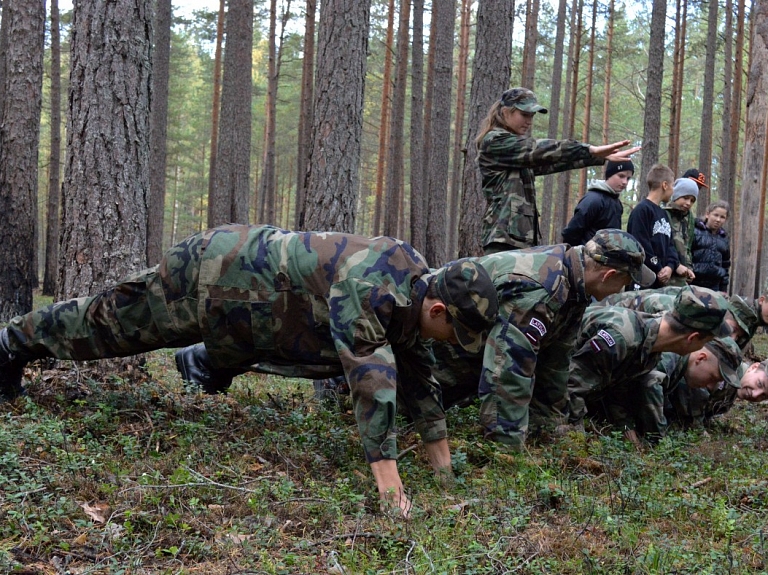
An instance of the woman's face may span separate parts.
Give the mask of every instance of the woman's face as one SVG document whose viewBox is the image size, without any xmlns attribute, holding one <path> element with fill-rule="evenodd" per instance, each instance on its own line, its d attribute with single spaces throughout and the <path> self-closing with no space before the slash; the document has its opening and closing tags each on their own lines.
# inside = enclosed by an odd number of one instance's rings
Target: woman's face
<svg viewBox="0 0 768 575">
<path fill-rule="evenodd" d="M 530 131 L 535 113 L 527 112 L 522 111 L 516 108 L 504 108 L 503 115 L 507 130 L 519 136 L 526 136 Z"/>
<path fill-rule="evenodd" d="M 715 232 L 721 229 L 727 220 L 728 214 L 724 208 L 719 207 L 715 208 L 706 215 L 706 223 L 707 227 L 710 231 Z"/>
</svg>

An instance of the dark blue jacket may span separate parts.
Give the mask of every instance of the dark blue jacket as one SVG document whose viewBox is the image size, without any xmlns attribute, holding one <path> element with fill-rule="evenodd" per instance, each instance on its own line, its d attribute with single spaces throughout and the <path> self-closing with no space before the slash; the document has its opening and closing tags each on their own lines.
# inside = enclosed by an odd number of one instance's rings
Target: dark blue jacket
<svg viewBox="0 0 768 575">
<path fill-rule="evenodd" d="M 695 225 L 692 252 L 693 269 L 696 277 L 692 284 L 727 293 L 729 283 L 730 251 L 729 239 L 726 231 L 721 229 L 714 233 L 709 230 L 703 220 L 697 220 Z"/>
</svg>

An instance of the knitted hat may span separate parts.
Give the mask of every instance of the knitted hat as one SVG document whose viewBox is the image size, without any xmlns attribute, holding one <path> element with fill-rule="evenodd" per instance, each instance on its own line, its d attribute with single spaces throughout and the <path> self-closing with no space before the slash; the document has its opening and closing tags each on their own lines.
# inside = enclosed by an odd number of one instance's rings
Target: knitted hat
<svg viewBox="0 0 768 575">
<path fill-rule="evenodd" d="M 625 160 L 620 162 L 608 161 L 605 166 L 605 178 L 606 180 L 617 173 L 623 171 L 630 171 L 634 174 L 635 169 L 633 163 L 629 160 Z"/>
<path fill-rule="evenodd" d="M 693 179 L 686 177 L 675 180 L 671 200 L 672 202 L 681 197 L 688 196 L 692 196 L 697 199 L 699 192 L 699 188 Z"/>
</svg>

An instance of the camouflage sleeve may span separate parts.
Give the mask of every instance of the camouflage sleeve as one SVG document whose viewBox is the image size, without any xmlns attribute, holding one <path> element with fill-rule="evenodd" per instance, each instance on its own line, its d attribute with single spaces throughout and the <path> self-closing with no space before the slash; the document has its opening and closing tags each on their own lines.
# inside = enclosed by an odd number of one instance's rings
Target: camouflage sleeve
<svg viewBox="0 0 768 575">
<path fill-rule="evenodd" d="M 354 412 L 367 461 L 371 463 L 384 459 L 396 459 L 397 453 L 395 423 L 397 400 L 397 365 L 393 349 L 386 337 L 386 330 L 395 302 L 395 296 L 384 287 L 351 278 L 331 285 L 329 295 L 330 330 L 351 392 Z"/>
<path fill-rule="evenodd" d="M 430 442 L 445 438 L 447 433 L 444 408 L 442 403 L 440 386 L 432 376 L 431 369 L 435 362 L 432 350 L 420 339 L 415 345 L 401 349 L 397 345 L 395 351 L 399 383 L 399 389 L 403 402 L 409 413 L 423 442 Z"/>
<path fill-rule="evenodd" d="M 577 329 L 565 333 L 561 333 L 556 340 L 549 344 L 546 349 L 541 350 L 538 355 L 536 371 L 536 384 L 533 391 L 532 408 L 541 424 L 550 424 L 566 412 L 568 401 L 568 382 L 573 345 L 577 335 Z"/>
<path fill-rule="evenodd" d="M 479 386 L 481 424 L 487 438 L 519 448 L 523 445 L 529 422 L 529 405 L 531 401 L 540 342 L 549 329 L 552 317 L 538 309 L 542 299 L 537 293 L 525 293 L 527 300 L 538 305 L 525 306 L 525 300 L 500 297 L 501 303 L 498 320 L 489 334 L 484 351 L 483 364 Z M 542 289 L 544 296 L 548 293 Z"/>
<path fill-rule="evenodd" d="M 528 168 L 533 169 L 536 175 L 547 174 L 594 165 L 603 165 L 605 160 L 591 155 L 589 151 L 589 145 L 572 140 L 536 139 L 528 137 L 522 137 L 506 132 L 500 132 L 497 136 L 488 140 L 483 143 L 482 153 L 487 161 L 493 164 L 496 169 L 515 169 Z"/>
<path fill-rule="evenodd" d="M 639 427 L 646 434 L 652 434 L 660 437 L 665 433 L 667 425 L 663 410 L 664 406 L 664 389 L 667 376 L 663 371 L 654 370 L 639 377 L 622 382 L 608 389 L 603 400 L 604 406 L 610 422 L 616 427 L 623 430 L 631 430 Z"/>
<path fill-rule="evenodd" d="M 570 363 L 570 367 L 568 383 L 568 402 L 569 420 L 574 423 L 580 422 L 586 415 L 587 411 L 586 404 L 587 398 L 592 394 L 596 394 L 608 388 L 612 383 L 613 373 L 627 355 L 627 344 L 619 330 L 610 330 L 600 329 L 597 333 L 583 342 L 574 353 Z"/>
</svg>

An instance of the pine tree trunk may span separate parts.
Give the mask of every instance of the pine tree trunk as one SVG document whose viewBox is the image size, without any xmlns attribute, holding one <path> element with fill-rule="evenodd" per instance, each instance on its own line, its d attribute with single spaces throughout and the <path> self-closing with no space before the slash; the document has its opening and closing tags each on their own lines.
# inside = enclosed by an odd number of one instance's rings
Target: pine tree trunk
<svg viewBox="0 0 768 575">
<path fill-rule="evenodd" d="M 297 164 L 296 170 L 297 178 L 295 206 L 294 227 L 299 228 L 299 223 L 304 220 L 304 205 L 305 201 L 307 165 L 311 140 L 311 132 L 313 112 L 315 33 L 316 0 L 307 0 L 305 12 L 305 29 L 303 49 L 301 90 L 301 108 L 299 114 Z"/>
<path fill-rule="evenodd" d="M 562 87 L 564 45 L 567 11 L 567 0 L 559 0 L 556 28 L 555 50 L 553 60 L 553 74 L 550 103 L 548 117 L 548 138 L 559 139 L 560 104 Z M 553 213 L 556 209 L 553 205 L 553 191 L 555 180 L 555 175 L 549 175 L 544 178 L 541 227 L 544 243 L 552 243 L 560 240 L 560 229 L 553 226 Z M 610 50 L 607 56 L 610 60 Z"/>
<path fill-rule="evenodd" d="M 221 105 L 220 103 L 221 91 L 222 48 L 224 36 L 224 29 L 226 16 L 225 7 L 225 0 L 220 0 L 217 22 L 217 26 L 216 45 L 214 55 L 213 88 L 211 128 L 211 138 L 210 159 L 208 183 L 208 198 L 215 196 L 217 154 Z M 212 205 L 209 201 L 207 219 L 209 223 L 212 221 Z"/>
<path fill-rule="evenodd" d="M 711 179 L 712 169 L 712 144 L 715 61 L 718 39 L 718 0 L 709 0 L 708 27 L 704 77 L 702 97 L 702 111 L 698 168 Z M 697 211 L 701 217 L 706 207 L 710 202 L 710 188 L 702 188 L 699 193 L 699 197 L 697 201 Z"/>
<path fill-rule="evenodd" d="M 434 41 L 430 48 L 430 52 L 434 51 L 432 78 L 432 102 L 430 120 L 428 170 L 427 246 L 425 256 L 430 265 L 437 267 L 445 263 L 447 256 L 447 226 L 446 218 L 437 216 L 447 213 L 446 191 L 448 182 L 451 120 L 451 106 L 443 104 L 451 102 L 455 13 L 456 9 L 455 0 L 433 0 L 432 27 L 435 32 Z"/>
<path fill-rule="evenodd" d="M 492 104 L 509 86 L 511 71 L 511 57 L 514 16 L 514 3 L 503 0 L 480 0 L 477 12 L 477 25 L 468 116 L 467 151 L 463 174 L 463 185 L 459 223 L 459 257 L 482 255 L 482 223 L 487 203 L 482 191 L 481 181 L 477 163 L 477 147 L 475 141 L 482 121 Z"/>
<path fill-rule="evenodd" d="M 604 86 L 603 93 L 603 110 L 602 133 L 602 142 L 605 143 L 615 141 L 611 138 L 610 129 L 611 91 L 612 75 L 612 68 L 613 60 L 612 56 L 615 25 L 615 0 L 609 0 L 608 15 L 608 27 L 606 39 L 605 58 Z"/>
<path fill-rule="evenodd" d="M 385 194 L 387 209 L 384 214 L 384 234 L 403 238 L 405 216 L 401 208 L 403 202 L 404 121 L 405 116 L 406 86 L 408 66 L 408 52 L 410 9 L 410 0 L 401 0 L 397 39 L 395 79 L 393 88 L 392 109 L 390 120 L 387 169 Z"/>
<path fill-rule="evenodd" d="M 77 5 L 72 23 L 71 58 L 65 175 L 63 181 L 62 234 L 57 299 L 86 296 L 115 283 L 131 273 L 146 267 L 147 209 L 147 191 L 149 187 L 149 151 L 152 1 L 103 3 L 98 0 L 81 0 Z"/>
<path fill-rule="evenodd" d="M 411 77 L 410 171 L 410 241 L 414 248 L 421 252 L 425 252 L 426 242 L 426 201 L 423 184 L 424 162 L 424 89 L 423 66 L 423 20 L 424 0 L 413 0 L 413 31 Z"/>
<path fill-rule="evenodd" d="M 329 0 L 321 4 L 319 28 L 315 106 L 305 206 L 306 219 L 301 227 L 305 229 L 354 232 L 358 198 L 364 92 L 370 11 L 370 0 Z"/>
<path fill-rule="evenodd" d="M 737 22 L 735 35 L 736 41 L 736 51 L 734 59 L 733 87 L 731 113 L 729 118 L 730 126 L 729 136 L 730 140 L 729 158 L 725 161 L 729 164 L 730 182 L 725 184 L 733 193 L 734 206 L 739 203 L 738 198 L 742 188 L 738 184 L 737 178 L 739 171 L 737 160 L 739 156 L 740 138 L 742 123 L 742 112 L 744 65 L 745 8 L 746 0 L 738 0 Z"/>
<path fill-rule="evenodd" d="M 51 125 L 48 179 L 48 192 L 46 226 L 46 248 L 44 277 L 42 291 L 44 295 L 51 296 L 55 293 L 56 287 L 60 232 L 60 218 L 61 188 L 60 174 L 61 168 L 61 63 L 60 22 L 58 6 L 58 0 L 51 0 L 50 16 L 51 60 L 51 106 L 50 119 Z"/>
<path fill-rule="evenodd" d="M 725 18 L 723 63 L 723 94 L 721 138 L 721 146 L 719 162 L 720 169 L 718 176 L 718 197 L 726 201 L 735 208 L 734 197 L 734 191 L 732 185 L 732 167 L 729 162 L 731 142 L 731 138 L 729 132 L 730 124 L 729 124 L 732 106 L 732 97 L 734 81 L 733 72 L 733 0 L 726 0 L 725 9 Z M 729 218 L 726 222 L 726 228 L 730 236 L 733 236 L 733 218 Z"/>
<path fill-rule="evenodd" d="M 394 0 L 388 0 L 388 15 L 386 35 L 384 50 L 384 67 L 382 83 L 382 90 L 377 161 L 373 234 L 378 235 L 382 233 L 382 216 L 384 193 L 384 185 L 388 150 L 387 146 L 388 138 L 390 106 L 391 75 L 394 38 L 394 21 L 395 5 Z M 389 211 L 389 205 L 385 208 Z"/>
<path fill-rule="evenodd" d="M 685 44 L 684 25 L 682 15 L 684 0 L 676 0 L 675 21 L 675 33 L 673 53 L 673 65 L 670 104 L 669 137 L 667 164 L 676 175 L 679 167 L 679 116 L 681 115 L 682 93 L 680 80 L 683 74 L 684 54 Z"/>
<path fill-rule="evenodd" d="M 524 43 L 521 81 L 521 85 L 534 91 L 535 87 L 536 53 L 538 41 L 538 34 L 539 0 L 527 0 L 526 11 L 526 17 L 525 38 Z"/>
<path fill-rule="evenodd" d="M 592 20 L 590 34 L 589 52 L 585 90 L 583 125 L 581 141 L 590 143 L 592 95 L 594 72 L 594 60 L 596 47 L 595 43 L 596 33 L 597 0 L 593 0 L 592 13 Z M 580 199 L 585 194 L 587 182 L 587 170 L 580 170 L 578 196 Z"/>
<path fill-rule="evenodd" d="M 32 310 L 32 292 L 38 283 L 35 266 L 37 209 L 38 151 L 42 102 L 43 52 L 45 21 L 45 3 L 38 0 L 16 0 L 6 4 L 3 9 L 2 31 L 4 50 L 0 55 L 6 66 L 2 79 L 4 96 L 0 110 L 0 271 L 0 321 L 4 322 L 17 315 Z"/>
<path fill-rule="evenodd" d="M 458 57 L 456 111 L 454 135 L 451 185 L 449 189 L 449 199 L 448 252 L 451 259 L 457 251 L 458 231 L 458 216 L 461 193 L 461 178 L 463 171 L 465 150 L 462 150 L 465 117 L 467 72 L 469 45 L 471 6 L 470 0 L 462 0 L 461 8 L 459 53 Z"/>
<path fill-rule="evenodd" d="M 646 177 L 651 167 L 659 161 L 659 142 L 661 123 L 661 107 L 664 51 L 664 42 L 666 11 L 666 0 L 653 0 L 649 46 L 649 59 L 647 75 L 643 138 L 643 151 L 640 175 L 637 179 L 640 196 L 644 197 L 647 193 Z"/>
<path fill-rule="evenodd" d="M 215 189 L 209 200 L 210 212 L 209 227 L 230 223 L 248 223 L 250 187 L 249 179 L 250 173 L 252 68 L 253 16 L 253 0 L 229 0 L 226 30 L 226 52 L 224 57 L 221 102 L 221 114 L 217 153 Z"/>
<path fill-rule="evenodd" d="M 167 132 L 168 110 L 168 91 L 171 35 L 170 35 L 172 11 L 171 0 L 156 0 L 155 21 L 154 20 L 155 42 L 152 65 L 152 100 L 150 124 L 150 179 L 147 234 L 147 260 L 149 265 L 156 265 L 163 255 L 163 234 L 164 224 Z"/>
<path fill-rule="evenodd" d="M 263 161 L 258 191 L 260 209 L 257 212 L 257 221 L 260 223 L 275 224 L 275 197 L 276 177 L 275 170 L 276 158 L 275 153 L 276 131 L 276 104 L 278 84 L 276 33 L 277 11 L 277 0 L 270 0 L 268 42 L 267 92 L 265 106 L 265 117 Z"/>
<path fill-rule="evenodd" d="M 743 161 L 741 205 L 738 217 L 737 239 L 733 262 L 732 282 L 733 292 L 748 298 L 757 297 L 759 276 L 757 272 L 764 225 L 764 198 L 763 194 L 766 184 L 766 170 L 768 166 L 766 159 L 766 125 L 768 118 L 768 0 L 756 0 L 753 5 L 751 17 L 754 24 L 754 33 L 751 44 L 751 60 L 747 90 L 746 127 Z"/>
</svg>

